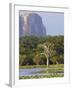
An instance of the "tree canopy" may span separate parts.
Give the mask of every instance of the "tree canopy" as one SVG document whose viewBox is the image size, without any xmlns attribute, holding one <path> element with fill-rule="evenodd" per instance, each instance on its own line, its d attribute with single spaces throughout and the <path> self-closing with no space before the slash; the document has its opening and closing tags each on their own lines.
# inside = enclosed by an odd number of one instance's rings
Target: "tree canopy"
<svg viewBox="0 0 72 90">
<path fill-rule="evenodd" d="M 44 64 L 42 65 L 46 64 L 46 56 L 45 55 L 41 55 L 41 53 L 47 52 L 47 57 L 49 54 L 49 64 L 59 64 L 64 63 L 64 36 L 60 36 L 62 35 L 58 36 L 48 36 L 40 37 L 32 36 L 28 36 L 20 37 L 19 40 L 19 63 L 20 67 L 22 65 L 41 65 Z M 40 47 L 38 47 L 42 45 L 44 48 Z"/>
</svg>

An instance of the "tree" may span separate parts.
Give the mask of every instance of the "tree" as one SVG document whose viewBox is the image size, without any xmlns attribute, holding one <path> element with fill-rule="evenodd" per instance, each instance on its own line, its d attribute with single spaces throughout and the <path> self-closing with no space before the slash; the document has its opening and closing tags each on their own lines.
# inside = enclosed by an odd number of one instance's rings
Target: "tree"
<svg viewBox="0 0 72 90">
<path fill-rule="evenodd" d="M 47 67 L 49 64 L 53 64 L 60 63 L 58 64 L 62 63 L 63 65 L 64 61 L 64 36 L 43 36 L 45 37 L 41 36 L 43 37 L 31 36 L 22 36 L 24 37 L 20 37 L 19 40 L 19 51 L 20 61 L 20 65 L 25 65 L 30 64 L 28 65 L 37 64 L 47 64 Z M 37 63 L 38 58 L 40 59 L 39 63 Z M 36 60 L 35 62 L 33 61 Z M 37 61 L 36 59 L 37 57 Z M 37 55 L 38 53 L 38 56 Z"/>
<path fill-rule="evenodd" d="M 25 60 L 27 56 L 25 55 L 19 55 L 19 65 L 22 66 L 24 65 L 24 60 Z"/>
<path fill-rule="evenodd" d="M 37 54 L 34 58 L 34 63 L 37 65 L 39 65 L 41 59 L 39 54 Z"/>
<path fill-rule="evenodd" d="M 47 60 L 47 68 L 49 64 L 49 61 L 50 57 L 53 52 L 53 43 L 52 43 L 47 42 L 43 44 L 39 44 L 38 47 L 41 47 L 45 50 L 40 54 L 44 54 Z"/>
</svg>

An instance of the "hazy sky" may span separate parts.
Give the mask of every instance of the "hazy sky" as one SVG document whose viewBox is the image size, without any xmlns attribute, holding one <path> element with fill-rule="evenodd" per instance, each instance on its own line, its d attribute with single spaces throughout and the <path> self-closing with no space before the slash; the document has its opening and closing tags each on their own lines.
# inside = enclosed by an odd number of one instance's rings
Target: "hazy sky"
<svg viewBox="0 0 72 90">
<path fill-rule="evenodd" d="M 35 12 L 33 11 L 33 13 L 35 13 L 41 16 L 42 17 L 42 21 L 46 29 L 47 36 L 48 35 L 64 35 L 64 13 L 62 12 Z M 24 14 L 30 13 L 30 11 L 24 11 L 19 14 L 23 14 L 26 15 Z M 31 13 L 32 13 L 32 12 L 31 12 Z"/>
<path fill-rule="evenodd" d="M 42 18 L 43 23 L 46 29 L 47 35 L 64 35 L 64 13 L 63 12 L 59 13 L 61 12 L 39 12 L 41 13 L 37 12 Z"/>
</svg>

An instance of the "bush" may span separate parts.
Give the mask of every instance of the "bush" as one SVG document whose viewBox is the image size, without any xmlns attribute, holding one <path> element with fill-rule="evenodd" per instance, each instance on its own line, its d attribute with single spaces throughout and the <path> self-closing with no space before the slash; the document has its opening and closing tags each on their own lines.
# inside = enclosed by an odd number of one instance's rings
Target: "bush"
<svg viewBox="0 0 72 90">
<path fill-rule="evenodd" d="M 24 55 L 20 55 L 19 62 L 20 66 L 29 65 L 33 65 L 34 63 L 33 64 L 33 59 L 29 56 Z"/>
</svg>

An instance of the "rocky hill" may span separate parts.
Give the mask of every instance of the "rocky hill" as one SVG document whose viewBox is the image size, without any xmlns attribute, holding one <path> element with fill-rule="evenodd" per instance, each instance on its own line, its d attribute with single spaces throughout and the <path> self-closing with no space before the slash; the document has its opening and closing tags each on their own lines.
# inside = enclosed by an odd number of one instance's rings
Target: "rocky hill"
<svg viewBox="0 0 72 90">
<path fill-rule="evenodd" d="M 45 36 L 46 34 L 46 30 L 43 24 L 41 16 L 35 13 L 30 13 L 25 15 L 23 14 L 19 15 L 19 36 L 23 36 L 28 35 L 28 36 L 32 35 L 37 36 Z"/>
</svg>

